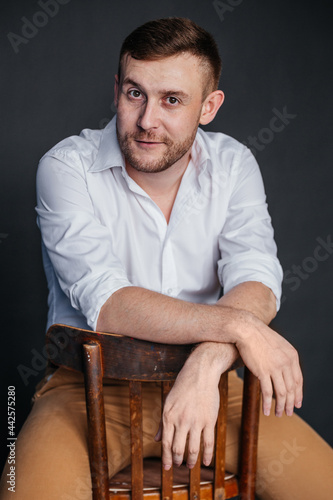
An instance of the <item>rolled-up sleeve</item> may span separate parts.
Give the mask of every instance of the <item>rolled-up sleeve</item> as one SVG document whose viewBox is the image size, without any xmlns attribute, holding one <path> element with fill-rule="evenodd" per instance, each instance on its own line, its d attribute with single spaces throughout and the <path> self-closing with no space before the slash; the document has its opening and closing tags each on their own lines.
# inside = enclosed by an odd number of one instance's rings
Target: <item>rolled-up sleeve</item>
<svg viewBox="0 0 333 500">
<path fill-rule="evenodd" d="M 219 238 L 219 247 L 221 258 L 218 263 L 218 272 L 220 281 L 225 293 L 235 286 L 243 282 L 250 281 L 261 282 L 272 290 L 276 298 L 277 310 L 280 305 L 282 274 L 282 270 L 277 257 L 277 252 L 271 220 L 268 212 L 265 193 L 261 174 L 257 163 L 249 150 L 244 148 L 243 153 L 237 157 L 232 167 L 228 209 L 226 220 Z"/>
<path fill-rule="evenodd" d="M 121 288 L 131 285 L 122 264 L 113 251 L 112 236 L 109 229 L 99 221 L 94 211 L 87 187 L 86 174 L 78 158 L 76 162 L 64 152 L 57 152 L 57 158 L 51 155 L 44 156 L 39 165 L 37 176 L 37 221 L 41 231 L 42 239 L 53 267 L 60 286 L 63 291 L 69 299 L 73 308 L 79 310 L 85 317 L 89 326 L 95 330 L 100 308 L 113 293 Z"/>
</svg>

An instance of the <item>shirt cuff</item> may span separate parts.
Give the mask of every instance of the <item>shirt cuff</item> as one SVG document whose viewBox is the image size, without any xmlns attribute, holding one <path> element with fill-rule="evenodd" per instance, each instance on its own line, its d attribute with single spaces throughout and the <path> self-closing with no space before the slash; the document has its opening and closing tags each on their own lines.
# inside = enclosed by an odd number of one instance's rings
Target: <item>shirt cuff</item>
<svg viewBox="0 0 333 500">
<path fill-rule="evenodd" d="M 105 303 L 114 293 L 122 288 L 133 286 L 135 286 L 126 279 L 113 279 L 108 283 L 106 282 L 102 288 L 98 279 L 95 283 L 90 283 L 90 285 L 85 288 L 83 293 L 79 293 L 78 287 L 74 286 L 71 296 L 71 300 L 72 306 L 81 311 L 86 318 L 88 324 L 92 330 L 96 331 L 96 327 L 100 311 L 102 307 Z M 93 296 L 94 300 L 91 300 Z"/>
</svg>

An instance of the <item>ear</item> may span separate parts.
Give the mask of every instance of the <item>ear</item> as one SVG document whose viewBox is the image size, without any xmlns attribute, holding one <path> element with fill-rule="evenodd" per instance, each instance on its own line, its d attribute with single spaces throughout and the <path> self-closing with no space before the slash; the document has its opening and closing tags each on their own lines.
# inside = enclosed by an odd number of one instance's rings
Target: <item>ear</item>
<svg viewBox="0 0 333 500">
<path fill-rule="evenodd" d="M 208 95 L 205 100 L 203 104 L 199 123 L 202 125 L 205 125 L 211 122 L 215 117 L 224 100 L 224 93 L 220 90 L 216 90 Z"/>
<path fill-rule="evenodd" d="M 118 104 L 119 88 L 119 79 L 117 74 L 115 75 L 114 92 L 114 104 L 117 109 Z"/>
</svg>

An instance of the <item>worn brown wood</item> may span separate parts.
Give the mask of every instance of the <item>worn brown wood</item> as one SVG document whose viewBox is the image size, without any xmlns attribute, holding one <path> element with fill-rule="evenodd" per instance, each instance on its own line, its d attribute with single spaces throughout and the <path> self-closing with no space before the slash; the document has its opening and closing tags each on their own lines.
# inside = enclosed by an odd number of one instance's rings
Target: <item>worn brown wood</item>
<svg viewBox="0 0 333 500">
<path fill-rule="evenodd" d="M 141 382 L 135 381 L 129 381 L 130 405 L 130 423 L 131 445 L 131 454 L 132 476 L 131 480 L 132 488 L 132 500 L 143 500 L 143 442 L 142 419 L 142 391 Z"/>
<path fill-rule="evenodd" d="M 233 498 L 238 495 L 238 482 L 235 476 L 234 476 L 226 480 L 226 498 L 229 499 Z M 131 493 L 130 488 L 121 490 L 113 487 L 110 491 L 110 500 L 131 500 Z M 210 482 L 206 481 L 200 486 L 200 490 L 201 500 L 211 500 L 214 498 L 213 493 L 213 482 L 212 478 Z M 182 485 L 174 486 L 173 494 L 174 500 L 189 500 L 188 485 L 183 482 Z M 160 487 L 154 488 L 150 487 L 144 490 L 144 498 L 148 500 L 161 500 L 161 492 Z M 149 463 L 148 467 L 150 471 L 152 466 Z M 175 467 L 175 474 L 179 469 Z M 157 475 L 159 471 L 159 465 L 158 463 Z M 187 484 L 188 482 L 188 470 L 187 473 Z"/>
<path fill-rule="evenodd" d="M 167 471 L 163 468 L 163 465 L 161 461 L 162 488 L 162 500 L 173 500 L 173 467 Z M 172 387 L 173 383 L 168 381 L 166 382 L 162 382 L 161 388 L 162 408 L 162 412 L 163 410 L 166 398 L 170 391 Z"/>
<path fill-rule="evenodd" d="M 215 452 L 215 462 L 214 469 L 215 467 L 214 482 L 214 500 L 225 500 L 225 458 L 226 436 L 227 415 L 228 401 L 228 373 L 226 372 L 221 375 L 219 384 L 220 400 L 220 405 L 216 427 Z"/>
<path fill-rule="evenodd" d="M 162 390 L 164 400 L 171 384 L 176 378 L 194 345 L 173 345 L 153 343 L 113 334 L 107 334 L 74 328 L 64 325 L 52 325 L 47 334 L 47 350 L 50 361 L 57 365 L 85 372 L 89 435 L 90 461 L 92 465 L 92 480 L 95 487 L 99 481 L 100 496 L 95 491 L 93 499 L 136 500 L 143 498 L 142 469 L 142 435 L 139 431 L 142 417 L 142 404 L 139 397 L 141 392 L 140 381 L 164 381 Z M 130 380 L 132 398 L 131 409 L 132 434 L 133 466 L 129 474 L 129 488 L 122 491 L 112 482 L 122 475 L 122 470 L 110 481 L 109 497 L 105 492 L 105 477 L 107 477 L 107 464 L 102 376 L 119 380 Z M 227 394 L 227 381 L 222 378 L 220 385 L 220 391 L 222 404 L 217 430 L 216 476 L 198 486 L 197 472 L 191 472 L 192 487 L 186 467 L 187 480 L 181 484 L 174 484 L 172 494 L 168 483 L 171 473 L 166 474 L 163 481 L 160 462 L 158 466 L 158 486 L 144 490 L 144 498 L 151 500 L 166 500 L 173 495 L 173 500 L 198 499 L 200 494 L 202 500 L 228 499 L 240 494 L 239 483 L 235 476 L 224 480 L 224 496 L 222 471 L 225 467 L 224 462 L 225 423 Z M 254 499 L 254 492 L 256 465 L 256 447 L 258 432 L 259 398 L 259 383 L 245 368 L 245 372 L 242 437 L 243 456 L 240 463 L 241 478 L 240 482 L 242 500 Z M 175 468 L 173 472 L 173 482 L 176 483 L 181 469 Z M 153 479 L 152 470 L 148 468 L 145 479 Z M 138 478 L 139 483 L 132 487 L 131 473 L 133 469 L 133 482 Z M 207 469 L 202 467 L 201 480 L 206 477 Z M 99 472 L 98 479 L 96 484 L 96 465 Z M 82 347 L 85 343 L 89 346 L 83 348 L 84 352 L 82 357 Z"/>
<path fill-rule="evenodd" d="M 160 458 L 150 458 L 143 459 L 143 486 L 145 495 L 150 499 L 149 495 L 153 492 L 159 492 L 161 495 L 161 465 Z M 118 495 L 130 495 L 131 487 L 131 466 L 130 465 L 123 469 L 110 479 L 109 483 L 110 493 L 110 499 L 118 498 Z M 174 482 L 174 491 L 173 489 L 174 500 L 178 498 L 179 492 L 186 492 L 186 500 L 188 500 L 189 470 L 184 464 L 179 467 L 175 467 L 173 476 Z M 201 467 L 201 482 L 200 486 L 201 500 L 213 499 L 214 471 L 211 467 Z M 227 474 L 225 484 L 226 486 L 227 498 L 232 498 L 238 494 L 237 478 L 232 474 Z M 159 495 L 158 500 L 162 499 Z"/>
<path fill-rule="evenodd" d="M 85 378 L 86 400 L 88 423 L 88 442 L 93 494 L 93 500 L 108 500 L 108 470 L 105 421 L 103 391 L 103 368 L 101 354 L 101 350 L 99 344 L 95 343 L 93 344 L 84 344 L 82 347 L 82 355 L 84 367 Z"/>
<path fill-rule="evenodd" d="M 242 413 L 241 448 L 240 479 L 240 496 L 241 500 L 255 500 L 255 488 L 257 457 L 257 449 L 259 418 L 260 387 L 258 379 L 245 367 L 244 374 L 243 406 Z"/>
<path fill-rule="evenodd" d="M 95 332 L 63 325 L 52 325 L 47 332 L 46 341 L 46 348 L 49 358 L 54 364 L 68 367 L 76 370 L 83 371 L 80 348 L 81 343 L 97 341 L 101 346 L 104 362 L 104 377 L 122 380 L 149 380 L 153 381 L 174 380 L 191 352 L 193 345 L 178 345 L 154 343 L 115 334 Z"/>
<path fill-rule="evenodd" d="M 195 466 L 191 469 L 190 470 L 190 484 L 189 499 L 192 500 L 200 500 L 201 497 L 200 492 L 200 483 L 201 461 L 201 452 L 199 451 L 198 457 Z"/>
<path fill-rule="evenodd" d="M 161 461 L 159 457 L 149 457 L 144 459 L 143 463 L 144 471 L 144 489 L 161 489 Z M 115 489 L 117 485 L 129 489 L 131 488 L 131 465 L 130 465 L 120 471 L 109 480 L 109 487 Z M 189 485 L 189 470 L 184 463 L 178 467 L 174 467 L 173 476 L 174 487 L 187 486 Z M 201 470 L 201 483 L 213 483 L 213 478 L 214 472 L 212 468 L 208 468 L 203 466 Z"/>
</svg>

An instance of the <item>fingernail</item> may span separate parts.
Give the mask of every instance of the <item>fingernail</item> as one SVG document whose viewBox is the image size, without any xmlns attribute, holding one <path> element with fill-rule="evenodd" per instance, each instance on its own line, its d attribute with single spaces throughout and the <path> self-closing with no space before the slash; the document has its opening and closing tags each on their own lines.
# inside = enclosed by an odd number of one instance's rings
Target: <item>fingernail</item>
<svg viewBox="0 0 333 500">
<path fill-rule="evenodd" d="M 268 409 L 264 409 L 264 414 L 265 416 L 269 416 L 270 414 L 270 410 Z"/>
<path fill-rule="evenodd" d="M 166 471 L 170 470 L 171 469 L 171 465 L 165 465 L 163 466 Z"/>
</svg>

